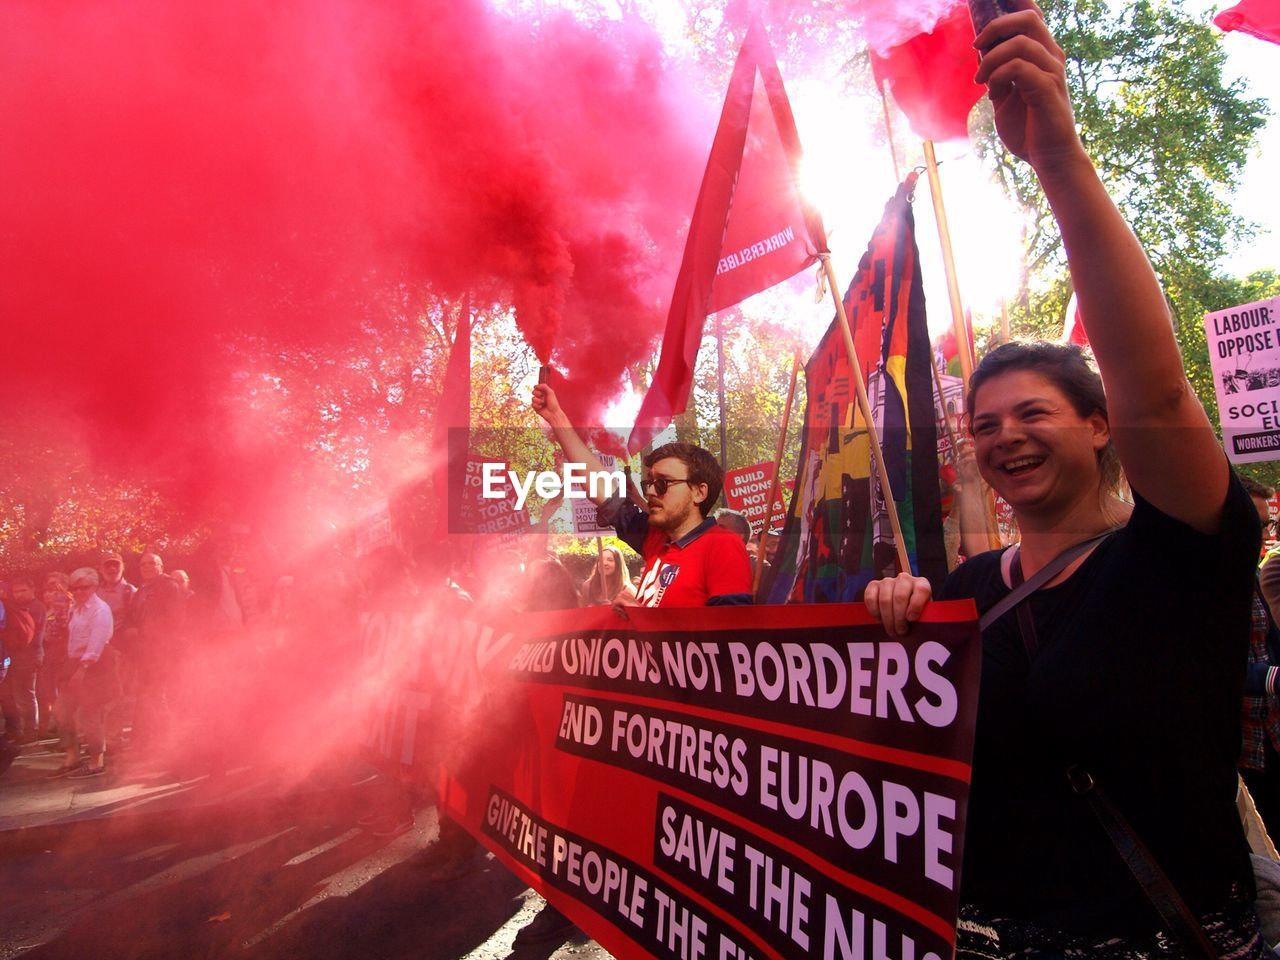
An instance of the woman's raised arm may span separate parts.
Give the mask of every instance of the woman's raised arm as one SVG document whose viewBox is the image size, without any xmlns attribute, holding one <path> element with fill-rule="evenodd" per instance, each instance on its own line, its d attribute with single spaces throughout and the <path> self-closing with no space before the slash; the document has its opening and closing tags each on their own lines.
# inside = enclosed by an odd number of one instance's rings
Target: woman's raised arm
<svg viewBox="0 0 1280 960">
<path fill-rule="evenodd" d="M 1059 225 L 1075 289 L 1107 393 L 1110 425 L 1118 454 L 1131 485 L 1158 509 L 1206 533 L 1217 530 L 1228 479 L 1227 462 L 1206 415 L 1187 381 L 1164 294 L 1145 252 L 1107 193 L 1078 136 L 1066 84 L 1065 54 L 1053 39 L 1037 6 L 1025 0 L 1027 8 L 992 21 L 977 37 L 976 45 L 985 52 L 976 80 L 989 86 L 997 130 L 1009 150 L 1033 166 Z"/>
</svg>

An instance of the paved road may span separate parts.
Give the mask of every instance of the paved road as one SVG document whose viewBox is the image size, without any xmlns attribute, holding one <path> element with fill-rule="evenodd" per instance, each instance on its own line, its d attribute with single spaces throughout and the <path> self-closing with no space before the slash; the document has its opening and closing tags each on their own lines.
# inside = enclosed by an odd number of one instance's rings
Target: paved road
<svg viewBox="0 0 1280 960">
<path fill-rule="evenodd" d="M 75 960 L 112 960 L 128 958 L 415 958 L 419 960 L 609 960 L 609 954 L 581 935 L 562 944 L 513 948 L 514 933 L 540 910 L 543 901 L 487 855 L 478 855 L 472 873 L 447 885 L 425 885 L 423 861 L 430 858 L 437 827 L 433 808 L 420 811 L 414 830 L 391 839 L 378 839 L 352 826 L 360 811 L 350 791 L 341 795 L 319 792 L 296 804 L 212 806 L 150 815 L 114 815 L 0 834 L 0 960 L 16 957 Z M 0 807 L 8 785 L 0 780 Z"/>
</svg>

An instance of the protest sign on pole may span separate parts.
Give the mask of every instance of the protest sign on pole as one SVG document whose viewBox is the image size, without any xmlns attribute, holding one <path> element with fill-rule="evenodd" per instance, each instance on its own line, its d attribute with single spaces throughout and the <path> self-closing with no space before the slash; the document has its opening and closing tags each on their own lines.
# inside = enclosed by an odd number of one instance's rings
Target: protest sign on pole
<svg viewBox="0 0 1280 960">
<path fill-rule="evenodd" d="M 606 608 L 530 614 L 501 626 L 442 622 L 438 615 L 364 616 L 366 658 L 401 688 L 376 712 L 372 745 L 403 764 L 437 763 L 442 810 L 613 954 L 628 957 L 826 957 L 886 955 L 945 960 L 953 949 L 979 669 L 978 632 L 972 603 L 934 603 L 908 637 L 889 639 L 859 604 L 631 611 L 626 623 Z"/>
<path fill-rule="evenodd" d="M 600 524 L 597 518 L 597 505 L 589 499 L 576 498 L 571 500 L 573 529 L 574 535 L 599 537 L 614 534 L 614 527 Z M 597 454 L 604 469 L 611 472 L 618 468 L 617 458 L 606 454 Z"/>
<path fill-rule="evenodd" d="M 1205 315 L 1206 337 L 1217 396 L 1224 445 L 1229 460 L 1236 463 L 1280 460 L 1280 334 L 1280 297 L 1209 313 Z"/>
<path fill-rule="evenodd" d="M 750 523 L 753 537 L 760 535 L 768 509 L 768 496 L 775 472 L 775 466 L 772 460 L 725 472 L 723 494 L 727 508 L 743 513 Z M 785 520 L 786 507 L 780 498 L 776 498 L 773 513 L 775 526 L 780 528 Z"/>
</svg>

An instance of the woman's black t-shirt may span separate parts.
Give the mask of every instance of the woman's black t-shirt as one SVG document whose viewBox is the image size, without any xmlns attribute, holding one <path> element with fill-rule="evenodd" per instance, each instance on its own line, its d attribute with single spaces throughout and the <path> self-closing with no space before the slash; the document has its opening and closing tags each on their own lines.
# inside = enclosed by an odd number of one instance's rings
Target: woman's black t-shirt
<svg viewBox="0 0 1280 960">
<path fill-rule="evenodd" d="M 1224 903 L 1236 883 L 1251 891 L 1251 865 L 1235 805 L 1242 686 L 1249 640 L 1252 573 L 1259 551 L 1259 525 L 1250 499 L 1233 474 L 1218 535 L 1205 536 L 1158 511 L 1138 495 L 1129 524 L 1099 545 L 1069 579 L 1030 597 L 1039 650 L 1030 668 L 1014 610 L 984 630 L 980 699 L 960 898 L 998 916 L 1032 919 L 1070 932 L 1115 935 L 1159 929 L 1159 920 L 1087 804 L 1068 784 L 1066 771 L 1077 763 L 1087 769 L 1129 820 L 1194 912 L 1205 913 Z M 939 598 L 973 598 L 983 613 L 1009 592 L 1001 579 L 999 551 L 975 556 L 948 576 Z"/>
</svg>

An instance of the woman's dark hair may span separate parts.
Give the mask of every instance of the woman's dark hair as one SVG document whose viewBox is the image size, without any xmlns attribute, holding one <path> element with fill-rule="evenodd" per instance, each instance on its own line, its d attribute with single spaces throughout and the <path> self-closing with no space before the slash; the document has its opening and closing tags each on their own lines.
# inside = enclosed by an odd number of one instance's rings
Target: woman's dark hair
<svg viewBox="0 0 1280 960">
<path fill-rule="evenodd" d="M 1000 346 L 986 354 L 972 374 L 966 401 L 966 412 L 971 422 L 975 411 L 978 392 L 985 383 L 995 377 L 1014 371 L 1030 371 L 1043 377 L 1055 386 L 1068 400 L 1078 415 L 1083 418 L 1099 412 L 1109 422 L 1107 403 L 1102 379 L 1090 363 L 1080 346 L 1042 341 L 1015 341 Z M 1113 441 L 1109 440 L 1108 445 L 1097 454 L 1103 494 L 1113 494 L 1120 488 L 1122 469 Z"/>
</svg>

